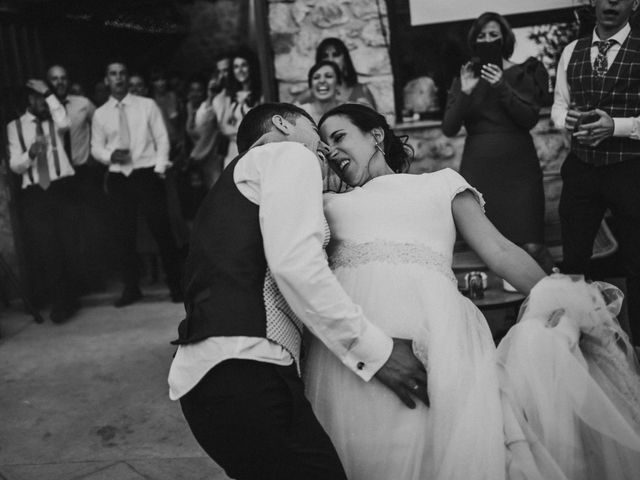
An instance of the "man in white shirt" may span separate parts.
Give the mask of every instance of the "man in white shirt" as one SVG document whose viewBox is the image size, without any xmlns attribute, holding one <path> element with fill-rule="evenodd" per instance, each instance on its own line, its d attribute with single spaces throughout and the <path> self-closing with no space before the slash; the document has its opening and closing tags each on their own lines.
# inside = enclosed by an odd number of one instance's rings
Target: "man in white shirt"
<svg viewBox="0 0 640 480">
<path fill-rule="evenodd" d="M 64 149 L 75 170 L 74 180 L 76 192 L 78 196 L 78 208 L 80 215 L 76 223 L 77 231 L 76 260 L 77 270 L 81 278 L 81 284 L 87 290 L 100 287 L 107 257 L 104 253 L 108 246 L 104 243 L 111 232 L 105 227 L 108 223 L 105 198 L 102 186 L 105 172 L 104 166 L 90 158 L 91 140 L 91 121 L 96 108 L 86 96 L 71 94 L 68 75 L 65 66 L 54 64 L 47 70 L 46 79 L 51 89 L 66 110 L 70 123 L 69 129 L 64 132 Z"/>
<path fill-rule="evenodd" d="M 28 90 L 26 94 L 28 105 L 25 114 L 7 125 L 10 170 L 22 177 L 22 188 L 18 199 L 19 213 L 26 244 L 28 276 L 34 305 L 42 305 L 47 299 L 53 302 L 50 318 L 54 323 L 61 323 L 70 318 L 79 308 L 77 297 L 77 273 L 74 268 L 75 244 L 74 224 L 76 216 L 74 184 L 72 180 L 74 170 L 63 147 L 64 132 L 69 128 L 69 119 L 64 108 L 42 80 L 30 80 L 27 84 Z"/>
<path fill-rule="evenodd" d="M 329 269 L 323 247 L 329 236 L 322 205 L 322 174 L 328 168 L 325 160 L 315 155 L 322 148 L 316 126 L 306 112 L 292 105 L 267 103 L 253 108 L 239 126 L 238 143 L 241 151 L 247 151 L 234 159 L 205 199 L 196 218 L 185 276 L 187 317 L 179 326 L 178 348 L 169 373 L 170 398 L 179 399 L 186 419 L 200 446 L 235 479 L 346 479 L 334 448 L 312 412 L 299 376 L 302 326 L 309 328 L 352 372 L 366 382 L 375 377 L 393 390 L 409 408 L 415 407 L 415 396 L 428 404 L 424 366 L 414 357 L 409 342 L 391 338 L 367 320 L 360 308 L 351 301 Z"/>
<path fill-rule="evenodd" d="M 67 154 L 70 158 L 74 167 L 86 166 L 90 156 L 91 122 L 93 115 L 95 111 L 95 107 L 89 99 L 83 96 L 69 94 L 69 82 L 66 69 L 60 65 L 52 65 L 47 71 L 47 81 L 60 102 L 65 108 L 69 117 L 70 123 L 69 134 L 65 136 L 65 143 L 64 147 Z M 79 168 L 76 168 L 76 174 L 79 174 Z"/>
<path fill-rule="evenodd" d="M 132 304 L 142 297 L 139 285 L 138 260 L 136 247 L 138 207 L 145 218 L 158 245 L 173 302 L 182 302 L 182 294 L 180 274 L 179 252 L 170 226 L 163 178 L 169 165 L 169 141 L 160 110 L 153 100 L 128 93 L 128 73 L 126 65 L 117 59 L 107 64 L 105 81 L 110 91 L 110 99 L 95 112 L 92 125 L 91 151 L 94 158 L 108 166 L 107 188 L 115 216 L 117 246 L 122 249 L 122 263 L 124 288 L 121 296 L 114 305 L 120 307 Z"/>
<path fill-rule="evenodd" d="M 618 223 L 617 235 L 626 272 L 628 309 L 633 343 L 640 346 L 640 223 L 640 122 L 640 36 L 630 30 L 629 18 L 639 5 L 640 0 L 592 0 L 597 22 L 594 32 L 569 44 L 562 53 L 558 69 L 552 119 L 557 126 L 566 128 L 572 135 L 571 150 L 562 167 L 563 188 L 559 208 L 561 221 L 563 248 L 563 272 L 588 275 L 594 239 L 606 210 L 610 209 Z"/>
</svg>

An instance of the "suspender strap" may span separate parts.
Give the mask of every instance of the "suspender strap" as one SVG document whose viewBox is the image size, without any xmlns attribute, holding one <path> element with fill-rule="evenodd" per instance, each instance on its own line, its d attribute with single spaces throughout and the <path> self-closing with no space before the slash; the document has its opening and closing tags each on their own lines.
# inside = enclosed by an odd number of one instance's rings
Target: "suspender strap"
<svg viewBox="0 0 640 480">
<path fill-rule="evenodd" d="M 27 153 L 26 143 L 24 137 L 22 126 L 21 118 L 15 119 L 16 128 L 19 140 L 23 153 Z M 28 177 L 32 185 L 34 182 L 33 171 L 33 167 L 30 167 L 27 171 Z"/>
<path fill-rule="evenodd" d="M 60 165 L 59 154 L 57 148 L 57 133 L 52 119 L 48 120 L 53 155 L 54 157 L 54 164 L 56 173 L 56 177 L 60 177 L 60 170 L 61 172 Z"/>
</svg>

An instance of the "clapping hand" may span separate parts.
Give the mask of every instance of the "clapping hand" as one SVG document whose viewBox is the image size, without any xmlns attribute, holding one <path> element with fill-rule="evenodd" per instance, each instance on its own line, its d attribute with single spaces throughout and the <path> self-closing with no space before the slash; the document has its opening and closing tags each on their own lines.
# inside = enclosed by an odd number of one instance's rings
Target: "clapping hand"
<svg viewBox="0 0 640 480">
<path fill-rule="evenodd" d="M 411 408 L 415 408 L 416 404 L 412 397 L 413 394 L 422 401 L 427 407 L 430 406 L 427 389 L 427 374 L 424 366 L 413 353 L 411 340 L 403 339 L 393 338 L 393 350 L 388 360 L 374 376 L 394 392 L 407 407 Z"/>
<path fill-rule="evenodd" d="M 601 143 L 604 140 L 612 136 L 614 132 L 614 123 L 612 118 L 605 112 L 599 109 L 596 109 L 589 113 L 594 113 L 598 115 L 599 119 L 593 122 L 579 125 L 578 130 L 573 135 L 580 144 L 585 146 L 594 147 Z"/>
<path fill-rule="evenodd" d="M 481 69 L 481 78 L 488 82 L 492 87 L 498 86 L 502 83 L 503 79 L 503 71 L 497 66 L 493 64 L 484 64 Z"/>
<path fill-rule="evenodd" d="M 468 62 L 462 65 L 460 72 L 461 90 L 464 94 L 470 95 L 478 84 L 479 78 L 475 76 L 472 62 Z"/>
</svg>

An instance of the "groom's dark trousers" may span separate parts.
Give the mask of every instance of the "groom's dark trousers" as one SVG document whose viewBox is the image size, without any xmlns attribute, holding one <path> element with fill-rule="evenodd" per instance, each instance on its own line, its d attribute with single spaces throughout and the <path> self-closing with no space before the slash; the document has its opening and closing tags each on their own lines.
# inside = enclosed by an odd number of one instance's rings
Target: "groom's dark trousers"
<svg viewBox="0 0 640 480">
<path fill-rule="evenodd" d="M 211 369 L 198 385 L 180 400 L 184 415 L 196 439 L 209 456 L 225 469 L 226 475 L 238 480 L 346 480 L 346 476 L 337 454 L 329 438 L 318 422 L 304 394 L 304 386 L 294 366 L 279 366 L 258 361 L 232 359 L 224 362 Z"/>
</svg>

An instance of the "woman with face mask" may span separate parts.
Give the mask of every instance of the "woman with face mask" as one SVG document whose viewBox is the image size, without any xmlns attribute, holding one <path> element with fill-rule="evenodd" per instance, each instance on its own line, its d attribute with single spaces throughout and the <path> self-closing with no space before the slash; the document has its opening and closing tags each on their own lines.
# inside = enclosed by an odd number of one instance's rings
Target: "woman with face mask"
<svg viewBox="0 0 640 480">
<path fill-rule="evenodd" d="M 338 98 L 338 90 L 342 82 L 341 78 L 341 73 L 338 65 L 330 61 L 320 61 L 311 68 L 308 75 L 308 83 L 311 94 L 311 101 L 300 104 L 301 108 L 311 115 L 315 122 L 317 123 L 323 115 L 331 109 L 337 106 L 340 102 Z"/>
<path fill-rule="evenodd" d="M 497 13 L 487 12 L 474 21 L 468 35 L 468 44 L 474 56 L 471 61 L 463 65 L 449 92 L 442 128 L 445 135 L 454 137 L 464 124 L 467 134 L 460 170 L 466 180 L 483 192 L 487 203 L 486 215 L 504 236 L 521 247 L 535 259 L 548 274 L 553 268 L 553 260 L 544 244 L 544 217 L 545 199 L 540 165 L 529 130 L 537 124 L 541 107 L 548 97 L 548 75 L 543 65 L 533 57 L 521 64 L 515 64 L 508 60 L 513 53 L 515 40 L 514 35 L 507 21 Z"/>
</svg>

